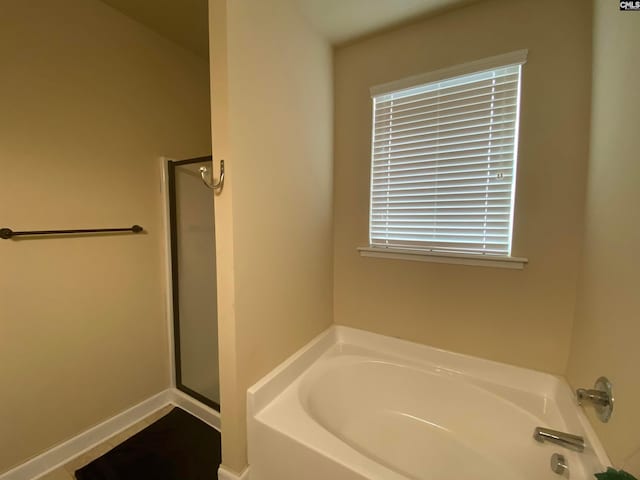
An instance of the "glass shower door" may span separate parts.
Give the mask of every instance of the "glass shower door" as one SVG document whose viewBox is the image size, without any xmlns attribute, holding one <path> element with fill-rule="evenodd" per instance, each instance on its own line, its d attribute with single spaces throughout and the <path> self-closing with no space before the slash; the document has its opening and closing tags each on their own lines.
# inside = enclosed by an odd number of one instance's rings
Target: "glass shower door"
<svg viewBox="0 0 640 480">
<path fill-rule="evenodd" d="M 211 167 L 211 156 L 187 160 L 168 162 L 168 171 L 171 242 L 175 364 L 176 384 L 178 388 L 201 402 L 219 410 L 218 347 L 214 205 L 214 192 L 202 183 L 199 168 L 203 166 Z"/>
</svg>

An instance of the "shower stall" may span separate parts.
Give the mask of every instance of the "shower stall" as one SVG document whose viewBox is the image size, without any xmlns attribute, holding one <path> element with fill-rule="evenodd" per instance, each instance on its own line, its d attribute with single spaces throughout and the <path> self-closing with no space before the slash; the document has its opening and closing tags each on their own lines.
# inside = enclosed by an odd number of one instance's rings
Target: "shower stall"
<svg viewBox="0 0 640 480">
<path fill-rule="evenodd" d="M 217 313 L 214 202 L 215 192 L 203 182 L 200 171 L 201 167 L 211 168 L 212 157 L 201 157 L 192 159 L 166 162 L 170 238 L 173 329 L 176 387 L 197 400 L 220 411 Z"/>
</svg>

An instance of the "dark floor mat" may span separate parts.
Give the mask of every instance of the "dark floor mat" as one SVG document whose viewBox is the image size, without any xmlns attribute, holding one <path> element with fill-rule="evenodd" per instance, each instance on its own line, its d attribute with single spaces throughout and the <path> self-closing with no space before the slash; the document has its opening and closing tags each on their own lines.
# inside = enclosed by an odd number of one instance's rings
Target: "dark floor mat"
<svg viewBox="0 0 640 480">
<path fill-rule="evenodd" d="M 81 480 L 216 480 L 221 457 L 220 433 L 205 423 L 179 408 L 174 408 L 171 412 L 96 460 L 75 472 L 76 479 Z"/>
</svg>

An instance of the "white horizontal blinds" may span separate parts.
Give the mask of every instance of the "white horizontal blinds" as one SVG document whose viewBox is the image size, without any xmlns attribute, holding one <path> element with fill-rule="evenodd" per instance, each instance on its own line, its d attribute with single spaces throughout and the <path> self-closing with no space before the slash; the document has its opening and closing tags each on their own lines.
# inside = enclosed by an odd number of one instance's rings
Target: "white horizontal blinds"
<svg viewBox="0 0 640 480">
<path fill-rule="evenodd" d="M 511 225 L 517 143 L 518 110 L 521 64 L 466 75 L 380 95 L 374 96 L 374 108 L 371 193 L 370 243 L 377 246 L 418 248 L 440 251 L 510 255 Z"/>
</svg>

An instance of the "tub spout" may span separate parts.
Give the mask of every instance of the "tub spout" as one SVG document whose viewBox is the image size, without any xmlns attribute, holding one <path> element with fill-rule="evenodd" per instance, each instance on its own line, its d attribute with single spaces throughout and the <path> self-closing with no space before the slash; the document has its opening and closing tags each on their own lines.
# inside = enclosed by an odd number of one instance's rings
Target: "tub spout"
<svg viewBox="0 0 640 480">
<path fill-rule="evenodd" d="M 583 452 L 585 447 L 585 442 L 583 437 L 563 432 L 553 430 L 541 427 L 536 427 L 533 437 L 537 441 L 541 443 L 546 442 L 552 443 L 578 452 Z"/>
</svg>

